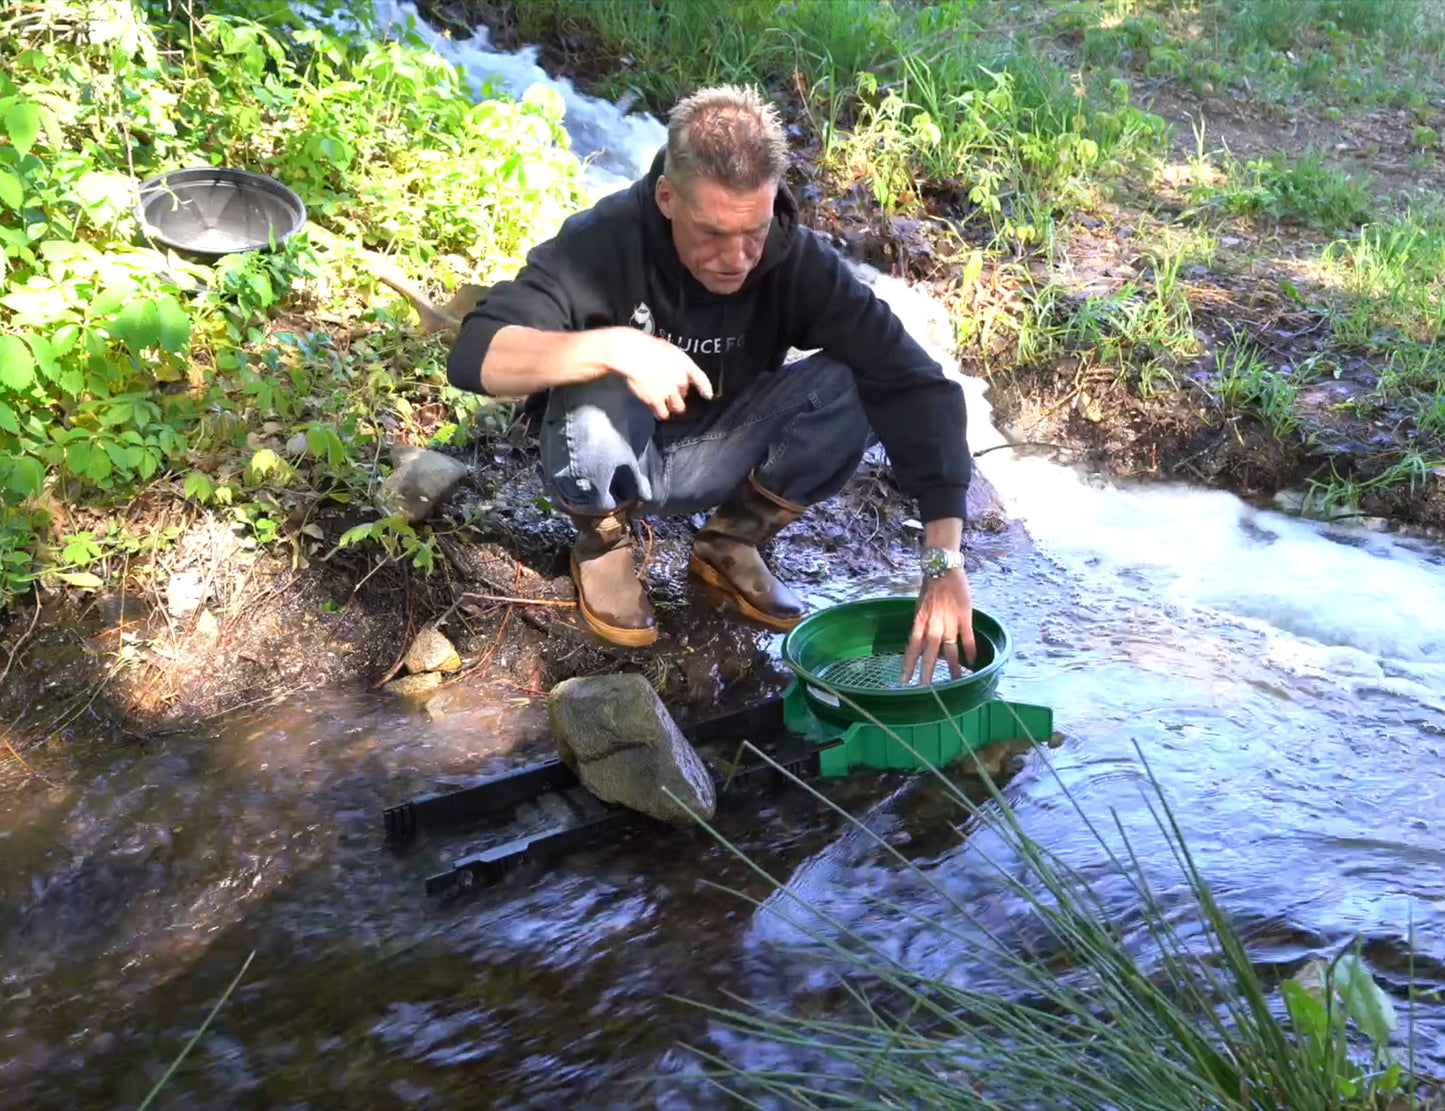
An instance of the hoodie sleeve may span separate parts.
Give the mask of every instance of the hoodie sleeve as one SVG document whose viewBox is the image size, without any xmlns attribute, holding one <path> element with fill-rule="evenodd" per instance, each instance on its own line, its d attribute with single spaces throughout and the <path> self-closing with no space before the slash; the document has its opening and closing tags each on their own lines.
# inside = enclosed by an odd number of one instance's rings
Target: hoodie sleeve
<svg viewBox="0 0 1445 1111">
<path fill-rule="evenodd" d="M 803 349 L 818 349 L 852 368 L 863 407 L 890 460 L 902 490 L 917 501 L 924 521 L 965 516 L 966 495 L 973 465 L 965 437 L 966 415 L 963 391 L 907 332 L 898 317 L 855 275 L 840 256 L 811 232 L 799 231 L 803 239 L 794 278 L 795 318 L 803 324 L 794 345 Z"/>
<path fill-rule="evenodd" d="M 481 381 L 481 368 L 495 334 L 508 324 L 548 331 L 578 330 L 588 311 L 586 307 L 602 300 L 593 271 L 585 263 L 595 248 L 587 239 L 586 222 L 574 216 L 564 223 L 556 236 L 533 247 L 515 278 L 494 284 L 462 320 L 458 337 L 448 357 L 447 372 L 449 382 L 457 388 L 485 394 Z"/>
</svg>

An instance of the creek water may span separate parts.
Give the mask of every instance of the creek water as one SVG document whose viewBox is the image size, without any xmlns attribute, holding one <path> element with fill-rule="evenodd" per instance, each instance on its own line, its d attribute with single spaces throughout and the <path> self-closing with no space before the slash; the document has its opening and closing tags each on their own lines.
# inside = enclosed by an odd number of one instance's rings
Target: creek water
<svg viewBox="0 0 1445 1111">
<path fill-rule="evenodd" d="M 108 1108 L 138 1104 L 253 952 L 246 977 L 157 1102 L 164 1107 L 704 1107 L 712 1098 L 685 1080 L 698 1061 L 683 1042 L 719 1051 L 742 1065 L 777 1060 L 778 1050 L 732 1036 L 686 1000 L 718 1002 L 726 990 L 763 1004 L 814 1010 L 828 1000 L 828 957 L 780 916 L 715 889 L 714 883 L 766 894 L 743 865 L 700 833 L 634 839 L 450 903 L 426 899 L 420 880 L 467 842 L 435 842 L 406 857 L 381 847 L 382 807 L 545 750 L 545 721 L 535 700 L 499 698 L 431 723 L 384 697 L 338 689 L 145 745 L 78 744 L 56 757 L 52 777 L 0 795 L 0 1107 Z M 1287 966 L 1360 937 L 1381 982 L 1402 999 L 1411 949 L 1418 986 L 1437 990 L 1445 979 L 1445 552 L 1437 545 L 1350 527 L 1314 525 L 1195 488 L 1124 488 L 1001 449 L 981 463 L 1022 526 L 978 542 L 975 602 L 1010 625 L 1018 644 L 1000 693 L 1053 707 L 1062 747 L 1029 757 L 1006 791 L 1030 833 L 1092 878 L 1126 916 L 1136 908 L 1063 791 L 1099 822 L 1117 811 L 1147 866 L 1168 883 L 1174 865 L 1148 811 L 1141 754 L 1160 781 L 1202 870 L 1263 963 Z M 919 969 L 967 976 L 971 955 L 906 913 L 881 911 L 873 895 L 920 913 L 937 910 L 937 891 L 803 798 L 782 795 L 720 817 L 721 830 L 809 902 Z M 869 816 L 943 891 L 972 900 L 997 896 L 985 835 L 960 839 L 930 786 L 904 777 L 860 775 L 829 788 L 846 807 Z M 938 348 L 939 309 L 920 295 L 870 275 L 916 334 Z M 1445 1009 L 1423 1002 L 1414 1012 L 1416 1050 L 1433 1071 L 1445 1071 Z M 971 446 L 997 446 L 979 381 L 968 380 Z M 603 103 L 578 100 L 603 138 L 660 134 L 655 121 L 613 133 Z M 818 601 L 912 587 L 887 580 L 827 583 Z M 438 44 L 480 72 L 493 65 L 482 45 Z M 648 158 L 636 148 L 614 173 L 637 173 Z"/>
</svg>

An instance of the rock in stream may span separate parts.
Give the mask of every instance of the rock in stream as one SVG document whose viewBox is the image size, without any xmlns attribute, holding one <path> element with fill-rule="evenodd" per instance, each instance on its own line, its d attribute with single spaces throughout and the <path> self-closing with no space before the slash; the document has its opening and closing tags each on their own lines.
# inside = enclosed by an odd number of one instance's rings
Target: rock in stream
<svg viewBox="0 0 1445 1111">
<path fill-rule="evenodd" d="M 600 799 L 621 804 L 667 822 L 686 824 L 693 820 L 683 804 L 703 818 L 711 818 L 716 808 L 715 786 L 709 772 L 645 678 L 635 673 L 586 676 L 566 680 L 554 686 L 549 699 L 549 718 L 564 762 L 575 772 L 585 787 Z"/>
<path fill-rule="evenodd" d="M 432 623 L 421 629 L 409 647 L 404 659 L 404 665 L 407 671 L 412 674 L 427 672 L 451 672 L 460 669 L 462 662 L 456 649 L 449 639 Z"/>
</svg>

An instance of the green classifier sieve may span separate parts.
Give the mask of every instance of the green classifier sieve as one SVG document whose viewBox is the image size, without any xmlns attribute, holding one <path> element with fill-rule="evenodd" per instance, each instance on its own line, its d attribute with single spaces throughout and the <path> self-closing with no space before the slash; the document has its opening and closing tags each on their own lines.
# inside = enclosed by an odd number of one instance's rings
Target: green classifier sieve
<svg viewBox="0 0 1445 1111">
<path fill-rule="evenodd" d="M 881 597 L 848 602 L 819 611 L 793 628 L 784 639 L 783 660 L 797 675 L 784 697 L 787 728 L 818 742 L 841 735 L 843 742 L 820 753 L 822 775 L 841 776 L 856 767 L 914 770 L 944 766 L 984 746 L 1009 741 L 1048 741 L 1053 730 L 1051 709 L 995 698 L 1001 672 L 1012 652 L 1011 636 L 999 620 L 975 608 L 973 624 L 977 653 L 973 668 L 956 680 L 950 679 L 946 660 L 939 659 L 930 686 L 900 682 L 903 660 L 915 613 L 914 597 Z"/>
</svg>

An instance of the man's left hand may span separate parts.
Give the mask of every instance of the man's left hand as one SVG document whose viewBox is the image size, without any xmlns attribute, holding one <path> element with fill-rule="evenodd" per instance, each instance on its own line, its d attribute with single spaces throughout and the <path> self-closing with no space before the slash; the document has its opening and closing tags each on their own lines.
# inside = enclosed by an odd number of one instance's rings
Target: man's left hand
<svg viewBox="0 0 1445 1111">
<path fill-rule="evenodd" d="M 910 684 L 921 656 L 920 686 L 931 684 L 936 663 L 941 654 L 948 662 L 951 679 L 961 678 L 960 645 L 963 659 L 971 668 L 976 658 L 976 647 L 973 629 L 971 594 L 965 571 L 960 567 L 936 579 L 925 579 L 904 661 L 901 683 Z"/>
</svg>

